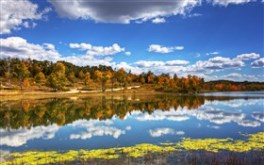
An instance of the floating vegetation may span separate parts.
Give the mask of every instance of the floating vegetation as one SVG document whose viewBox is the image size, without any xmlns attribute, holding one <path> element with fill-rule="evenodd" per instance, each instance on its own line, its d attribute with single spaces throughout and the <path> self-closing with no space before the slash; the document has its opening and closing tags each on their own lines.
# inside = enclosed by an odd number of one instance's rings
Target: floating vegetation
<svg viewBox="0 0 264 165">
<path fill-rule="evenodd" d="M 124 147 L 120 149 L 121 151 L 127 155 L 127 156 L 136 158 L 145 156 L 146 154 L 153 153 L 164 153 L 171 152 L 176 150 L 177 149 L 172 146 L 161 146 L 150 144 L 140 144 L 130 147 Z"/>
<path fill-rule="evenodd" d="M 124 147 L 104 149 L 86 150 L 82 150 L 76 151 L 72 150 L 63 153 L 55 151 L 36 151 L 18 152 L 12 153 L 7 157 L 4 158 L 7 161 L 1 162 L 1 165 L 18 165 L 22 164 L 33 165 L 49 164 L 56 163 L 64 163 L 76 161 L 86 161 L 96 159 L 104 160 L 115 159 L 119 158 L 122 156 L 136 158 L 143 157 L 149 154 L 161 153 L 165 153 L 181 151 L 192 151 L 201 150 L 208 151 L 216 153 L 222 150 L 226 151 L 239 152 L 246 152 L 256 150 L 264 150 L 264 132 L 258 132 L 260 133 L 245 135 L 248 138 L 245 140 L 234 140 L 230 138 L 223 139 L 213 138 L 197 139 L 185 138 L 178 143 L 162 143 L 161 145 L 147 144 L 139 144 L 134 146 L 128 147 Z"/>
<path fill-rule="evenodd" d="M 252 150 L 263 150 L 264 148 L 264 132 L 259 132 L 259 133 L 247 135 L 248 139 L 244 141 L 245 140 L 234 140 L 230 138 L 222 139 L 212 138 L 198 139 L 194 139 L 186 138 L 179 142 L 179 143 L 175 145 L 185 150 L 204 150 L 208 151 L 217 152 L 220 150 L 224 150 L 236 152 L 246 152 Z"/>
</svg>

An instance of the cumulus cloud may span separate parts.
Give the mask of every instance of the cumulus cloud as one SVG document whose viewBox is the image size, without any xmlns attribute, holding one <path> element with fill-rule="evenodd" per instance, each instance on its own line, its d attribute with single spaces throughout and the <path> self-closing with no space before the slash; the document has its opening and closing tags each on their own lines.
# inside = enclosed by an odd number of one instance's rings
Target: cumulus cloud
<svg viewBox="0 0 264 165">
<path fill-rule="evenodd" d="M 165 23 L 167 21 L 163 18 L 157 17 L 158 18 L 154 18 L 152 21 L 152 23 L 157 24 Z"/>
<path fill-rule="evenodd" d="M 19 37 L 9 37 L 7 38 L 1 38 L 0 41 L 1 52 L 0 53 L 0 58 L 9 58 L 7 57 L 14 58 L 27 59 L 29 58 L 44 61 L 42 60 L 47 60 L 55 62 L 58 61 L 65 61 L 70 62 L 76 65 L 83 66 L 88 65 L 95 66 L 101 64 L 101 65 L 114 66 L 113 58 L 105 55 L 112 55 L 115 53 L 121 52 L 125 48 L 121 48 L 118 44 L 114 44 L 108 47 L 94 46 L 87 44 L 83 43 L 79 44 L 73 43 L 69 45 L 72 48 L 83 50 L 87 50 L 86 54 L 79 55 L 75 55 L 63 56 L 57 51 L 55 45 L 49 43 L 37 44 L 31 43 L 23 38 Z"/>
<path fill-rule="evenodd" d="M 171 61 L 167 61 L 166 60 L 165 65 L 174 66 L 181 65 L 185 65 L 189 64 L 189 61 L 183 60 L 169 60 Z"/>
<path fill-rule="evenodd" d="M 153 137 L 160 137 L 166 135 L 183 135 L 186 133 L 183 131 L 175 131 L 174 129 L 168 128 L 157 128 L 152 130 L 151 128 L 149 131 L 150 136 Z"/>
<path fill-rule="evenodd" d="M 148 51 L 150 52 L 161 53 L 165 54 L 166 53 L 170 53 L 175 51 L 176 50 L 183 50 L 184 48 L 185 47 L 181 46 L 168 47 L 156 44 L 153 44 L 149 45 Z"/>
<path fill-rule="evenodd" d="M 195 68 L 203 70 L 204 69 L 219 70 L 233 68 L 238 68 L 244 66 L 244 62 L 238 59 L 233 59 L 225 57 L 218 56 L 216 57 L 210 58 L 209 60 L 205 61 L 197 61 L 195 65 Z"/>
<path fill-rule="evenodd" d="M 55 134 L 59 129 L 59 128 L 60 127 L 55 124 L 47 126 L 41 126 L 33 127 L 29 129 L 25 128 L 14 129 L 8 130 L 0 129 L 0 146 L 4 145 L 14 147 L 18 147 L 23 145 L 27 143 L 30 140 L 43 138 L 41 139 L 50 139 L 54 138 Z"/>
<path fill-rule="evenodd" d="M 11 0 L 13 1 L 7 0 L 1 0 L 0 3 L 1 8 L 0 23 L 0 34 L 4 34 L 11 33 L 12 30 L 18 30 L 23 27 L 28 28 L 33 28 L 37 25 L 34 21 L 42 19 L 44 15 L 50 11 L 52 9 L 48 8 L 44 9 L 44 10 L 39 12 L 38 9 L 38 5 L 31 2 L 27 0 Z"/>
<path fill-rule="evenodd" d="M 101 46 L 94 46 L 90 44 L 84 43 L 79 43 L 81 44 L 75 43 L 71 43 L 69 44 L 70 48 L 72 48 L 81 50 L 85 50 L 87 51 L 86 53 L 87 55 L 98 56 L 103 56 L 112 55 L 125 51 L 125 48 L 121 48 L 117 43 L 114 43 L 113 45 L 105 47 Z"/>
<path fill-rule="evenodd" d="M 210 2 L 214 5 L 229 6 L 227 5 L 234 4 L 243 4 L 256 1 L 257 0 L 207 0 Z"/>
<path fill-rule="evenodd" d="M 60 54 L 55 50 L 55 46 L 53 44 L 47 43 L 41 44 L 43 45 L 35 44 L 31 43 L 24 39 L 20 37 L 10 37 L 3 39 L 2 37 L 0 40 L 0 44 L 1 50 L 0 54 L 1 58 L 5 58 L 9 57 L 14 58 L 18 58 L 25 59 L 29 58 L 39 60 L 45 60 L 56 61 L 60 59 Z"/>
<path fill-rule="evenodd" d="M 70 43 L 69 46 L 70 48 L 82 50 L 87 50 L 92 48 L 92 45 L 91 44 L 83 43 Z"/>
<path fill-rule="evenodd" d="M 261 59 L 256 60 L 251 63 L 251 66 L 254 68 L 259 68 L 264 67 L 264 58 L 259 58 Z"/>
<path fill-rule="evenodd" d="M 162 17 L 174 15 L 184 15 L 190 11 L 194 7 L 200 5 L 200 0 L 191 0 L 169 1 L 154 1 L 138 0 L 134 1 L 128 0 L 113 1 L 101 0 L 97 2 L 93 1 L 73 0 L 75 1 L 66 1 L 48 0 L 54 7 L 56 11 L 60 16 L 72 19 L 94 20 L 95 22 L 112 23 L 119 23 L 126 24 L 132 21 L 139 21 L 143 22 L 149 20 Z"/>
<path fill-rule="evenodd" d="M 245 53 L 247 54 L 242 54 L 237 56 L 236 58 L 240 60 L 249 60 L 256 59 L 260 57 L 260 54 L 254 53 Z"/>
</svg>

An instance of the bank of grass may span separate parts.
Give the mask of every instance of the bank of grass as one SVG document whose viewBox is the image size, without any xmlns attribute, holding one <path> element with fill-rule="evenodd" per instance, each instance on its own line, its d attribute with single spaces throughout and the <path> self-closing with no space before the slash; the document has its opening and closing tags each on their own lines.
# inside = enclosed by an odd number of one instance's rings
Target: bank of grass
<svg viewBox="0 0 264 165">
<path fill-rule="evenodd" d="M 164 92 L 158 92 L 156 91 L 152 88 L 148 86 L 141 86 L 138 88 L 127 89 L 123 90 L 123 89 L 116 91 L 111 91 L 111 89 L 107 89 L 109 90 L 105 92 L 103 92 L 99 89 L 89 90 L 74 90 L 77 88 L 71 89 L 70 89 L 66 91 L 60 91 L 40 90 L 27 90 L 29 89 L 23 90 L 0 90 L 0 101 L 18 100 L 25 99 L 34 99 L 55 98 L 62 98 L 92 96 L 110 96 L 123 95 L 127 96 L 132 95 L 150 95 L 161 94 Z"/>
</svg>

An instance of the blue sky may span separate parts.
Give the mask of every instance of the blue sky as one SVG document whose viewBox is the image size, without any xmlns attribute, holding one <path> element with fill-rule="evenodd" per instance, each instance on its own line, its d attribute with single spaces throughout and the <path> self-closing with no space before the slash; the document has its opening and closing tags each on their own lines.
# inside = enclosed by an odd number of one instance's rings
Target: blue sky
<svg viewBox="0 0 264 165">
<path fill-rule="evenodd" d="M 260 0 L 172 0 L 162 1 L 140 0 L 132 1 L 126 0 L 108 1 L 104 0 L 96 1 L 57 1 L 53 0 L 33 1 L 24 0 L 20 1 L 12 0 L 2 0 L 1 5 L 1 21 L 0 34 L 1 58 L 12 57 L 57 61 L 64 60 L 79 65 L 109 65 L 117 69 L 122 67 L 135 73 L 145 72 L 151 70 L 157 74 L 164 73 L 176 74 L 180 76 L 191 74 L 202 76 L 207 80 L 224 79 L 242 81 L 246 80 L 253 81 L 264 81 L 263 70 L 264 63 L 263 52 L 263 31 L 264 3 Z"/>
</svg>

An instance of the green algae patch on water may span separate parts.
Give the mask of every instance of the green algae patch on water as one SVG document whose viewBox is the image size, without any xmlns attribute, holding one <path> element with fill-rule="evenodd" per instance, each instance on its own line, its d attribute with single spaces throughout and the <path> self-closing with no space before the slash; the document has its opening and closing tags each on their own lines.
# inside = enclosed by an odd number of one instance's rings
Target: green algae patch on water
<svg viewBox="0 0 264 165">
<path fill-rule="evenodd" d="M 138 158 L 146 156 L 148 154 L 164 153 L 185 151 L 200 150 L 208 151 L 217 153 L 221 150 L 229 151 L 234 152 L 246 152 L 256 150 L 264 150 L 264 132 L 258 132 L 260 133 L 244 135 L 246 138 L 246 140 L 234 140 L 230 138 L 221 139 L 215 138 L 194 139 L 188 138 L 183 138 L 180 142 L 176 143 L 161 143 L 160 145 L 148 144 L 139 144 L 134 146 L 128 147 L 124 147 L 104 149 L 84 150 L 70 150 L 66 152 L 48 151 L 33 151 L 19 152 L 11 153 L 5 161 L 0 163 L 2 165 L 18 165 L 22 164 L 31 165 L 54 164 L 59 163 L 67 163 L 77 161 L 86 161 L 94 159 L 100 159 L 104 160 L 115 159 L 125 156 L 126 157 Z"/>
<path fill-rule="evenodd" d="M 114 159 L 119 158 L 119 155 L 116 150 L 118 149 L 115 148 L 111 148 L 107 149 L 101 149 L 89 150 L 91 151 L 87 150 L 80 150 L 79 157 L 80 155 L 80 159 L 86 161 L 84 160 L 93 159 Z"/>
<path fill-rule="evenodd" d="M 146 154 L 153 153 L 164 153 L 171 152 L 177 150 L 174 147 L 170 146 L 161 146 L 150 144 L 140 144 L 130 147 L 125 147 L 121 148 L 121 152 L 125 153 L 127 156 L 136 158 L 145 156 Z"/>
<path fill-rule="evenodd" d="M 253 150 L 264 150 L 264 132 L 258 132 L 260 133 L 245 135 L 249 138 L 246 140 L 234 140 L 230 138 L 223 139 L 213 138 L 197 139 L 185 138 L 180 142 L 176 144 L 176 147 L 180 148 L 184 150 L 202 150 L 214 152 L 218 152 L 220 150 L 225 150 L 235 152 L 245 152 Z"/>
</svg>

